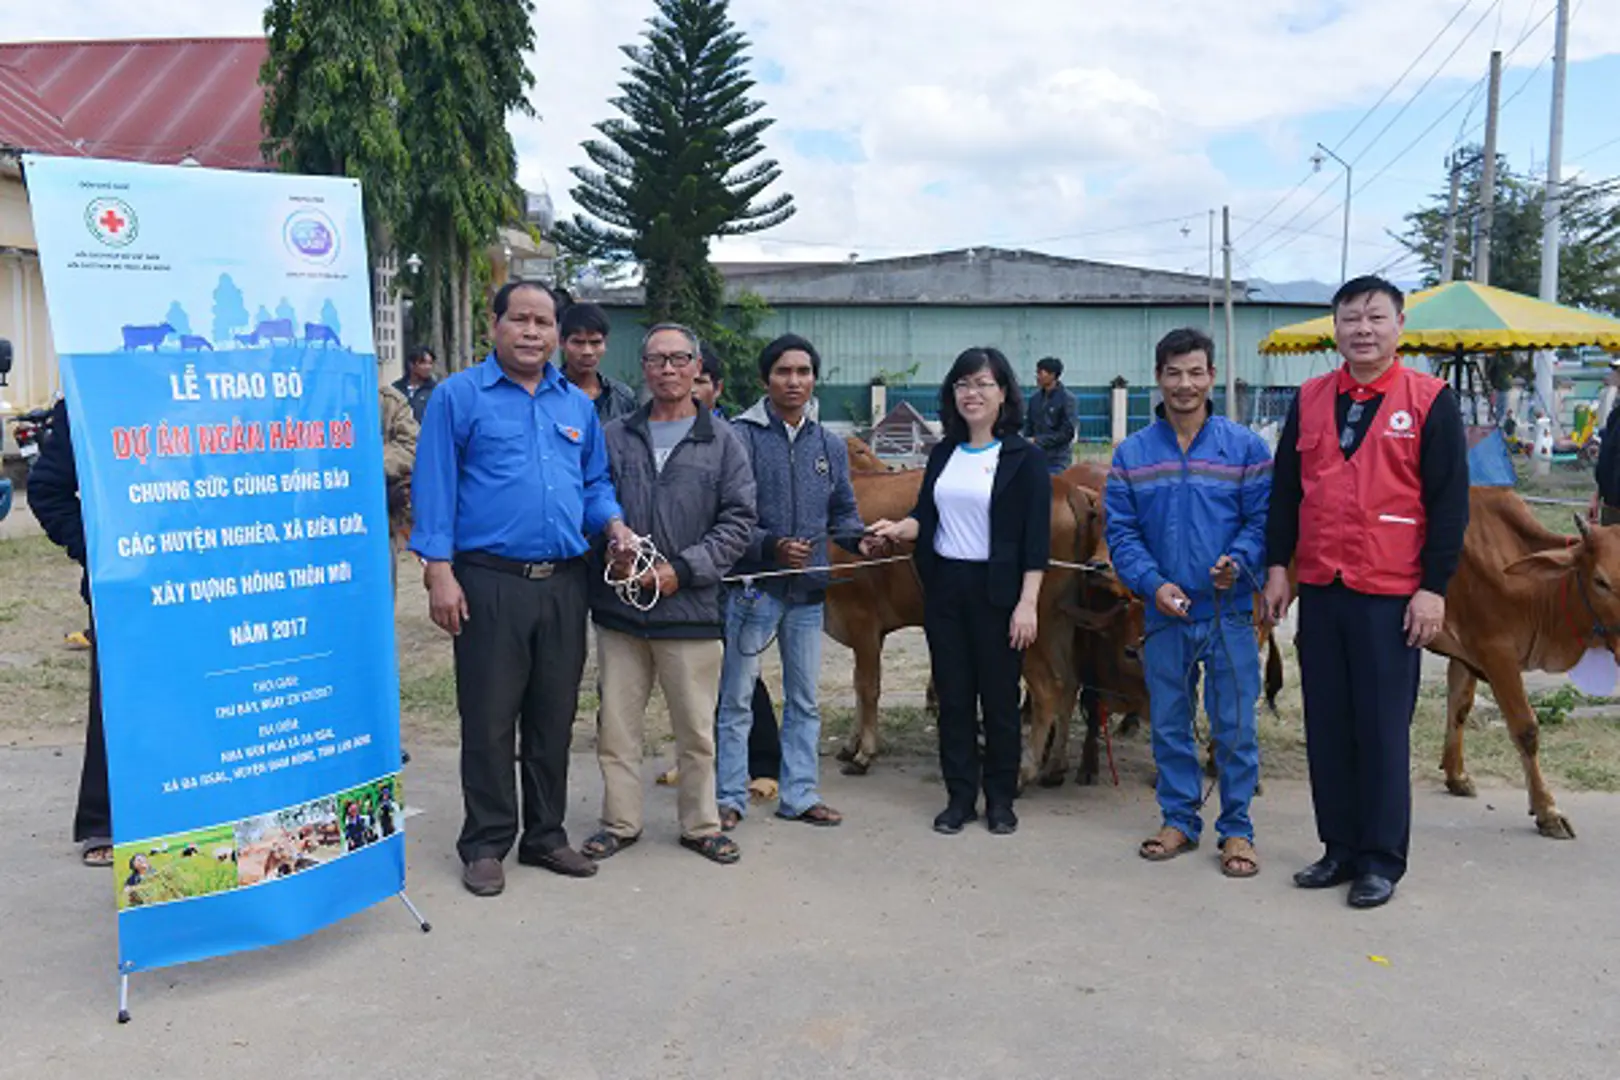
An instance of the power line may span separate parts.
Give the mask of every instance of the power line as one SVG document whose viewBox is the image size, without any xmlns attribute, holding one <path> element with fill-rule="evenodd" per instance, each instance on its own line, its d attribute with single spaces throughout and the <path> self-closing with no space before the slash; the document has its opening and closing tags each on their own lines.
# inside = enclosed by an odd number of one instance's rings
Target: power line
<svg viewBox="0 0 1620 1080">
<path fill-rule="evenodd" d="M 1384 92 L 1380 97 L 1335 144 L 1334 151 L 1342 149 L 1352 136 L 1385 102 L 1455 23 L 1471 6 L 1474 0 L 1466 0 L 1458 10 L 1430 40 L 1403 72 Z M 1313 169 L 1245 229 L 1232 239 L 1234 244 L 1242 240 L 1259 225 L 1265 222 L 1306 185 L 1315 173 Z M 1495 6 L 1500 5 L 1500 0 L 1496 0 Z"/>
</svg>

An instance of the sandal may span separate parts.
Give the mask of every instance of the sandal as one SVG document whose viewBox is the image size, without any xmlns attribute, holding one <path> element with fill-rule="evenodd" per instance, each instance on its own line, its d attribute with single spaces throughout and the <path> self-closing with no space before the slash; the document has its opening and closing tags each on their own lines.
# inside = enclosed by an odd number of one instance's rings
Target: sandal
<svg viewBox="0 0 1620 1080">
<path fill-rule="evenodd" d="M 114 857 L 112 842 L 105 838 L 91 838 L 84 841 L 81 848 L 81 860 L 84 865 L 94 867 L 109 867 L 113 865 Z"/>
<path fill-rule="evenodd" d="M 598 832 L 585 841 L 580 848 L 580 852 L 593 861 L 601 861 L 611 857 L 640 840 L 639 835 L 622 837 L 605 830 Z"/>
<path fill-rule="evenodd" d="M 743 815 L 735 809 L 730 807 L 720 809 L 719 816 L 720 826 L 723 832 L 733 831 L 743 820 Z"/>
<path fill-rule="evenodd" d="M 1220 869 L 1225 876 L 1233 878 L 1249 878 L 1258 874 L 1260 867 L 1256 849 L 1248 839 L 1238 836 L 1232 836 L 1222 841 L 1220 845 Z"/>
<path fill-rule="evenodd" d="M 740 849 L 734 841 L 718 833 L 700 837 L 680 837 L 681 846 L 697 853 L 714 862 L 725 865 L 736 863 L 740 858 Z"/>
<path fill-rule="evenodd" d="M 839 826 L 843 820 L 840 813 L 823 803 L 817 803 L 801 813 L 796 815 L 785 813 L 778 809 L 776 816 L 784 820 L 802 822 L 817 826 L 826 827 Z"/>
<path fill-rule="evenodd" d="M 1140 844 L 1138 853 L 1143 859 L 1154 862 L 1169 860 L 1197 849 L 1199 842 L 1190 838 L 1180 830 L 1169 826 L 1163 826 L 1156 835 L 1145 840 Z"/>
</svg>

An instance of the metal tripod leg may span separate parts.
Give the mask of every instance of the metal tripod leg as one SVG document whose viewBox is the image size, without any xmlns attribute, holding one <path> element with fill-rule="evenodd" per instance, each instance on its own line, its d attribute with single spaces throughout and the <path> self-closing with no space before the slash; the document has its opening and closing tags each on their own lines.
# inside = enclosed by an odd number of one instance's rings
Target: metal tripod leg
<svg viewBox="0 0 1620 1080">
<path fill-rule="evenodd" d="M 403 890 L 398 895 L 401 900 L 406 907 L 419 924 L 422 932 L 426 933 L 431 932 L 431 924 L 426 920 L 408 897 Z"/>
</svg>

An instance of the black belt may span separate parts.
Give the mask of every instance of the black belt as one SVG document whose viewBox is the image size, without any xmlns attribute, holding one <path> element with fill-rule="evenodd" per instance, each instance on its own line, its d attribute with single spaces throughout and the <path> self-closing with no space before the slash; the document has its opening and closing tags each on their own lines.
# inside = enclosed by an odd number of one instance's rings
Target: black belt
<svg viewBox="0 0 1620 1080">
<path fill-rule="evenodd" d="M 568 570 L 581 563 L 581 557 L 553 561 L 525 562 L 478 551 L 464 551 L 456 553 L 455 560 L 470 565 L 486 568 L 531 580 L 545 580 L 560 572 Z"/>
</svg>

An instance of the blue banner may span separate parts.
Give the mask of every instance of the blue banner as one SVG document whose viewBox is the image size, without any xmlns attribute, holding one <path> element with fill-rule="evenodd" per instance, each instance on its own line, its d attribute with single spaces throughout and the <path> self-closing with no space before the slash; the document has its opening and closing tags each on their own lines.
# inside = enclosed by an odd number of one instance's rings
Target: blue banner
<svg viewBox="0 0 1620 1080">
<path fill-rule="evenodd" d="M 390 565 L 367 257 L 359 185 L 351 180 L 27 156 L 24 165 L 81 488 L 112 797 L 120 967 L 128 972 L 267 945 L 304 935 L 403 889 L 403 817 Z"/>
</svg>

